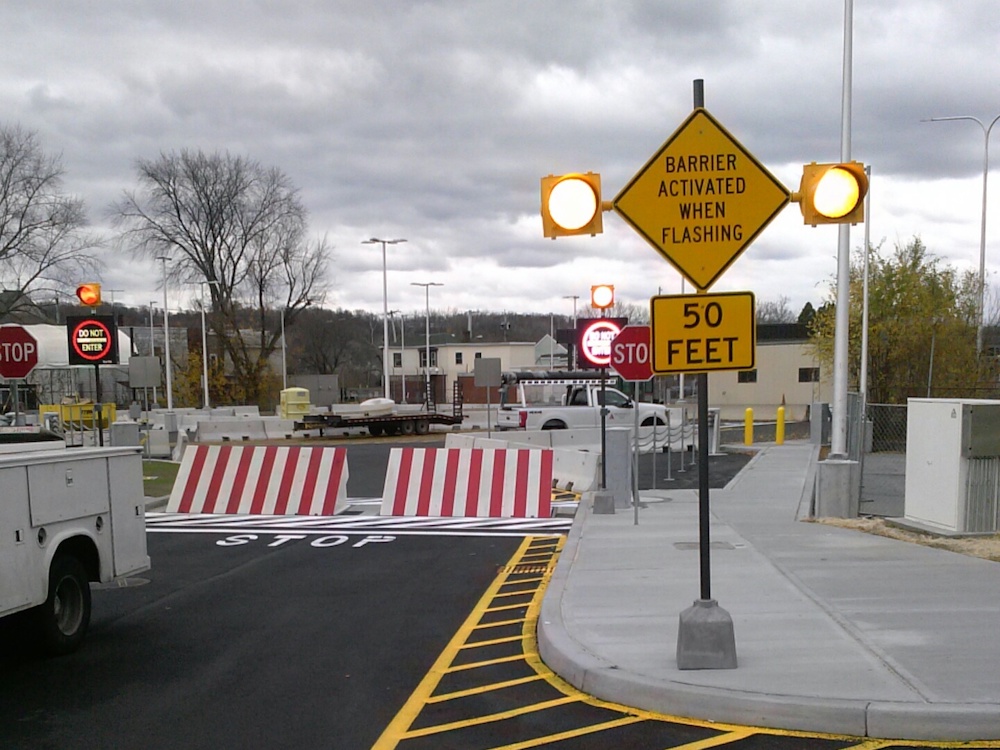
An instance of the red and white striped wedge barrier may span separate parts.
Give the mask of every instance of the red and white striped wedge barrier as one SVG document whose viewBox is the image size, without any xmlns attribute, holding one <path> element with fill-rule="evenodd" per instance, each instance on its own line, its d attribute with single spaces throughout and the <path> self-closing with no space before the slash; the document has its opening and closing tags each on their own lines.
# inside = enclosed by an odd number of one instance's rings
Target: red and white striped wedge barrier
<svg viewBox="0 0 1000 750">
<path fill-rule="evenodd" d="M 405 516 L 476 517 L 533 517 L 546 518 L 550 516 L 553 456 L 551 450 L 536 449 L 428 448 L 393 448 L 390 453 L 381 506 L 381 515 Z"/>
<path fill-rule="evenodd" d="M 288 446 L 195 445 L 187 448 L 166 508 L 168 512 L 193 513 L 218 513 L 264 515 L 305 515 L 332 516 L 346 504 L 346 487 L 348 472 L 345 448 Z"/>
</svg>

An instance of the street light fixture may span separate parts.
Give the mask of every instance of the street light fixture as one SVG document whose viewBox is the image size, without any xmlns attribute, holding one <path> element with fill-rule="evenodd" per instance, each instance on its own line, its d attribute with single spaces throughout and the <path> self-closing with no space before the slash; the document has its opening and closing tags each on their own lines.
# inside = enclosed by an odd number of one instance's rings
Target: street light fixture
<svg viewBox="0 0 1000 750">
<path fill-rule="evenodd" d="M 429 317 L 429 288 L 432 286 L 444 286 L 444 283 L 430 282 L 411 282 L 411 285 L 423 287 L 425 291 L 425 356 L 426 360 L 425 365 L 425 403 L 429 410 L 430 404 L 430 340 Z"/>
<path fill-rule="evenodd" d="M 400 238 L 387 240 L 373 237 L 360 243 L 363 244 L 382 244 L 383 296 L 383 372 L 384 394 L 385 399 L 390 399 L 389 384 L 388 343 L 388 318 L 387 283 L 386 245 L 403 243 L 408 240 Z"/>
<path fill-rule="evenodd" d="M 985 275 L 986 232 L 987 214 L 987 189 L 989 165 L 989 139 L 992 128 L 1000 119 L 998 114 L 987 127 L 979 118 L 972 116 L 956 116 L 934 117 L 922 121 L 925 122 L 934 122 L 968 120 L 977 123 L 982 129 L 984 136 L 983 174 L 982 187 L 982 203 L 980 249 L 979 290 L 978 301 L 977 354 L 981 354 L 983 345 Z"/>
<path fill-rule="evenodd" d="M 156 260 L 162 261 L 163 275 L 163 296 L 164 318 L 164 333 L 165 337 L 164 350 L 165 361 L 167 409 L 169 411 L 173 411 L 172 382 L 172 370 L 170 352 L 169 321 L 169 317 L 167 299 L 167 261 L 172 259 L 168 256 L 157 256 Z"/>
</svg>

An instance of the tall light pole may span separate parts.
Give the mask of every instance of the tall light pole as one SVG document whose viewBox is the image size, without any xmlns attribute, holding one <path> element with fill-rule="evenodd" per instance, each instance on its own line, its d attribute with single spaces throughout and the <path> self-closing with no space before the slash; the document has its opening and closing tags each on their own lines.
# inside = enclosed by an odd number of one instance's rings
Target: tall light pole
<svg viewBox="0 0 1000 750">
<path fill-rule="evenodd" d="M 972 116 L 951 116 L 930 118 L 925 122 L 933 122 L 967 120 L 977 123 L 982 129 L 984 136 L 983 174 L 982 187 L 982 203 L 980 249 L 979 292 L 977 315 L 978 319 L 977 332 L 977 354 L 981 354 L 983 346 L 985 276 L 986 235 L 987 213 L 987 189 L 989 165 L 989 138 L 993 127 L 1000 119 L 998 114 L 987 127 L 979 118 Z"/>
<path fill-rule="evenodd" d="M 386 245 L 403 243 L 408 240 L 400 238 L 387 240 L 373 237 L 360 244 L 382 244 L 383 296 L 383 367 L 384 397 L 390 399 L 389 385 L 388 340 L 388 318 L 387 283 Z"/>
<path fill-rule="evenodd" d="M 429 288 L 432 286 L 442 286 L 445 284 L 434 282 L 411 282 L 411 285 L 424 287 L 425 291 L 425 356 L 426 360 L 425 365 L 425 401 L 429 409 L 430 381 L 430 339 L 429 316 Z"/>
<path fill-rule="evenodd" d="M 203 388 L 203 408 L 206 410 L 210 409 L 208 364 L 207 335 L 204 292 L 206 284 L 213 286 L 218 286 L 219 282 L 213 280 L 209 281 L 199 281 L 200 289 L 201 323 L 202 333 Z"/>
<path fill-rule="evenodd" d="M 154 322 L 154 309 L 155 301 L 150 301 L 149 306 L 150 339 L 150 357 L 155 356 Z M 157 400 L 157 390 L 156 386 L 153 386 L 153 398 L 154 404 Z"/>
<path fill-rule="evenodd" d="M 579 299 L 579 295 L 564 295 L 562 299 L 572 299 L 573 303 L 573 311 L 572 326 L 576 326 L 577 310 L 577 300 Z M 572 351 L 572 362 L 571 369 L 575 371 L 577 367 L 577 362 L 576 347 L 575 342 L 571 345 Z"/>
<path fill-rule="evenodd" d="M 167 263 L 170 259 L 169 256 L 159 256 L 155 259 L 162 261 L 163 275 L 163 286 L 164 328 L 165 342 L 164 347 L 166 382 L 167 410 L 171 412 L 173 408 L 172 389 L 172 370 L 170 352 L 169 323 L 169 317 L 167 299 Z"/>
<path fill-rule="evenodd" d="M 850 272 L 850 224 L 838 224 L 837 276 L 833 376 L 832 429 L 831 434 L 831 458 L 847 459 L 847 426 L 849 330 Z M 852 115 L 853 0 L 845 0 L 842 84 L 841 143 L 841 161 L 846 162 L 851 160 Z"/>
</svg>

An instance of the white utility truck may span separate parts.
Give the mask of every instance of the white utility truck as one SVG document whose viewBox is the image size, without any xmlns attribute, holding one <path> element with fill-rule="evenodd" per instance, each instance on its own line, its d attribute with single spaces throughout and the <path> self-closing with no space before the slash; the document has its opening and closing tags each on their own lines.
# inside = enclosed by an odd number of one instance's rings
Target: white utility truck
<svg viewBox="0 0 1000 750">
<path fill-rule="evenodd" d="M 641 402 L 637 404 L 629 397 L 616 388 L 605 386 L 602 397 L 601 381 L 598 374 L 585 373 L 524 371 L 505 374 L 504 396 L 510 386 L 516 385 L 517 398 L 502 403 L 498 412 L 497 429 L 517 429 L 538 430 L 571 429 L 601 426 L 601 403 L 607 406 L 606 425 L 632 427 L 635 420 L 635 409 L 639 410 L 639 426 L 668 425 L 668 413 L 676 412 L 670 416 L 675 427 L 680 424 L 680 409 L 669 409 L 661 404 Z"/>
<path fill-rule="evenodd" d="M 49 654 L 67 654 L 78 648 L 88 630 L 91 610 L 90 582 L 109 582 L 145 571 L 150 567 L 146 543 L 141 451 L 140 447 L 66 448 L 63 440 L 46 439 L 46 433 L 5 433 L 0 434 L 0 618 L 15 614 L 24 619 L 30 633 Z"/>
</svg>

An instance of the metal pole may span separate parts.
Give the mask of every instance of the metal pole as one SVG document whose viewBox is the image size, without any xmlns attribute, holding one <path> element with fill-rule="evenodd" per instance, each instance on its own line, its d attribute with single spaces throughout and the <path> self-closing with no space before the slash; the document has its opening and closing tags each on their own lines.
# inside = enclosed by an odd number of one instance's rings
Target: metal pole
<svg viewBox="0 0 1000 750">
<path fill-rule="evenodd" d="M 425 404 L 427 409 L 430 410 L 430 339 L 429 316 L 429 288 L 432 286 L 443 286 L 443 283 L 433 282 L 411 282 L 411 285 L 424 287 L 425 291 L 425 387 Z"/>
<path fill-rule="evenodd" d="M 287 367 L 286 350 L 285 333 L 284 316 L 285 308 L 281 308 L 280 313 L 280 329 L 282 344 L 282 386 L 283 390 L 287 389 Z"/>
<path fill-rule="evenodd" d="M 388 314 L 387 291 L 387 271 L 386 248 L 386 242 L 381 242 L 382 252 L 383 292 L 383 374 L 384 398 L 389 399 L 390 395 L 388 352 Z"/>
<path fill-rule="evenodd" d="M 838 236 L 836 318 L 834 349 L 833 402 L 831 446 L 831 458 L 847 458 L 847 402 L 848 380 L 850 276 L 850 224 L 840 224 Z M 845 0 L 842 95 L 841 144 L 841 161 L 845 162 L 851 160 L 852 78 L 852 56 L 853 0 Z"/>
<path fill-rule="evenodd" d="M 870 203 L 871 193 L 870 188 L 865 198 L 865 220 L 863 270 L 863 299 L 860 377 L 859 387 L 862 403 L 862 409 L 865 408 L 867 397 L 868 372 L 869 300 L 869 269 L 870 247 Z M 865 170 L 871 185 L 871 166 L 866 166 Z M 865 416 L 862 411 L 862 421 Z"/>
<path fill-rule="evenodd" d="M 400 310 L 400 317 L 401 325 L 400 329 L 401 337 L 401 395 L 401 399 L 403 404 L 407 403 L 405 372 L 405 314 Z"/>
<path fill-rule="evenodd" d="M 572 327 L 576 327 L 577 309 L 577 300 L 579 299 L 579 295 L 564 295 L 563 299 L 573 299 L 573 312 Z M 571 368 L 574 372 L 577 368 L 577 357 L 575 341 L 571 346 L 572 350 L 572 359 Z"/>
<path fill-rule="evenodd" d="M 606 438 L 606 418 L 607 412 L 606 405 L 606 390 L 607 368 L 601 366 L 600 393 L 600 414 L 601 436 L 601 490 L 607 490 L 607 474 L 606 465 L 607 461 Z"/>
<path fill-rule="evenodd" d="M 633 384 L 634 432 L 633 459 L 633 488 L 634 525 L 638 525 L 639 521 L 639 483 L 638 478 L 639 464 L 639 384 L 636 380 Z M 656 422 L 654 418 L 652 429 L 655 436 Z"/>
<path fill-rule="evenodd" d="M 704 601 L 711 600 L 710 529 L 710 498 L 708 464 L 708 373 L 699 373 L 697 377 L 698 397 L 698 449 L 699 471 L 699 527 L 700 573 L 700 598 Z M 703 81 L 699 79 L 694 82 L 694 107 L 705 107 Z"/>
<path fill-rule="evenodd" d="M 425 365 L 425 400 L 428 411 L 430 410 L 430 366 L 429 321 L 429 285 L 425 287 Z"/>
<path fill-rule="evenodd" d="M 154 321 L 154 307 L 155 301 L 151 301 L 149 311 L 150 333 L 150 356 L 155 356 Z M 157 390 L 156 386 L 153 386 L 153 401 L 156 402 L 157 398 Z"/>
<path fill-rule="evenodd" d="M 400 238 L 388 240 L 373 237 L 360 244 L 381 244 L 382 250 L 383 296 L 383 374 L 384 398 L 390 399 L 389 380 L 389 373 L 388 324 L 387 277 L 386 245 L 404 243 L 408 240 Z"/>
<path fill-rule="evenodd" d="M 204 288 L 206 282 L 200 282 L 201 292 L 201 310 L 202 344 L 203 376 L 204 389 L 203 398 L 204 408 L 207 412 L 210 408 L 209 382 L 208 365 L 207 334 L 205 307 Z"/>
<path fill-rule="evenodd" d="M 170 353 L 169 318 L 167 295 L 167 262 L 170 258 L 166 256 L 159 256 L 157 259 L 162 261 L 163 267 L 163 280 L 164 328 L 165 342 L 164 346 L 166 381 L 167 411 L 173 411 L 172 383 L 172 369 Z"/>
</svg>

